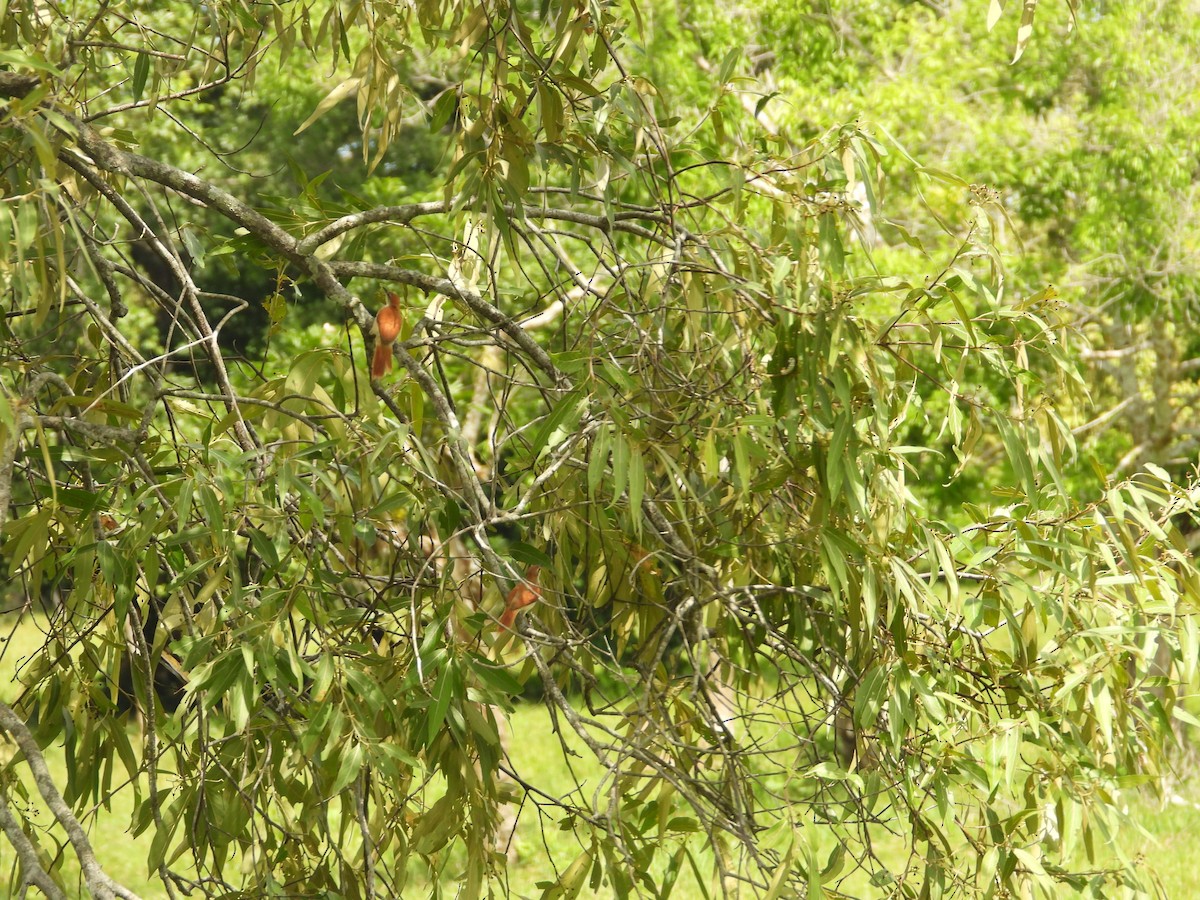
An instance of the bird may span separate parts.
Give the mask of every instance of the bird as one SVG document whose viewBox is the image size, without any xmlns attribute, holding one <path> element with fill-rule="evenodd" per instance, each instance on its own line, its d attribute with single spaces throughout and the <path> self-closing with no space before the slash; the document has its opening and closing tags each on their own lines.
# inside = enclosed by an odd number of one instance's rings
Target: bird
<svg viewBox="0 0 1200 900">
<path fill-rule="evenodd" d="M 524 578 L 515 585 L 506 597 L 505 608 L 500 620 L 501 627 L 511 629 L 518 612 L 534 603 L 541 598 L 542 587 L 539 582 L 541 567 L 536 565 L 531 565 L 527 568 Z"/>
<path fill-rule="evenodd" d="M 178 660 L 164 649 L 155 659 L 154 652 L 160 617 L 159 603 L 155 598 L 149 598 L 142 629 L 144 646 L 151 654 L 151 665 L 152 691 L 168 714 L 174 714 L 185 698 L 188 677 Z M 137 666 L 138 677 L 142 675 L 146 663 L 134 657 L 141 657 L 141 650 L 135 642 L 129 640 L 126 654 L 122 657 L 118 673 L 116 705 L 117 714 L 122 714 L 132 711 L 142 712 L 135 690 L 134 671 Z"/>
<path fill-rule="evenodd" d="M 387 291 L 388 304 L 380 309 L 376 315 L 372 333 L 375 339 L 375 344 L 371 369 L 371 378 L 379 378 L 392 369 L 392 347 L 401 330 L 402 320 L 399 295 Z"/>
</svg>

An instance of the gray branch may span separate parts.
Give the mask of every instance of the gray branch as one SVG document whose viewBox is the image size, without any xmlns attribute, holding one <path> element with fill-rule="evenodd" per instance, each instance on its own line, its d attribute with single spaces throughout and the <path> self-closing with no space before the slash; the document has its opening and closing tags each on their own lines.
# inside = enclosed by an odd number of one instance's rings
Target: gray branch
<svg viewBox="0 0 1200 900">
<path fill-rule="evenodd" d="M 24 755 L 38 791 L 59 824 L 66 832 L 79 861 L 86 884 L 92 895 L 100 900 L 111 900 L 118 897 L 124 900 L 141 900 L 135 893 L 116 882 L 104 872 L 82 826 L 65 801 L 55 784 L 37 742 L 23 721 L 5 704 L 0 701 L 0 729 L 11 735 Z"/>
<path fill-rule="evenodd" d="M 550 219 L 578 224 L 607 233 L 620 230 L 661 244 L 669 243 L 666 239 L 638 223 L 647 222 L 664 225 L 670 221 L 661 213 L 642 210 L 625 210 L 617 212 L 612 217 L 569 210 L 541 207 L 533 208 L 508 204 L 503 207 L 506 215 L 516 218 Z M 404 225 L 421 216 L 448 212 L 452 205 L 442 201 L 429 201 L 421 203 L 380 207 L 344 216 L 331 222 L 299 242 L 297 248 L 300 253 L 310 253 L 329 241 L 353 229 L 372 224 L 388 223 Z"/>
<path fill-rule="evenodd" d="M 36 848 L 12 815 L 4 795 L 0 791 L 0 826 L 16 851 L 21 865 L 21 881 L 18 894 L 23 894 L 25 887 L 31 885 L 38 888 L 51 900 L 66 900 L 66 895 L 41 866 Z"/>
<path fill-rule="evenodd" d="M 33 75 L 4 71 L 0 71 L 0 97 L 15 98 L 20 98 L 25 96 L 33 90 L 39 83 L 39 78 Z"/>
</svg>

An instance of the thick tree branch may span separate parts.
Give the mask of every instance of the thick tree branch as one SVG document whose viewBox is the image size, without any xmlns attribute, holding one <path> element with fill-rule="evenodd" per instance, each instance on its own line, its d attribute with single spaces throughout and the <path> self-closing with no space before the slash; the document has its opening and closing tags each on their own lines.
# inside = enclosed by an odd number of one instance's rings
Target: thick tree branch
<svg viewBox="0 0 1200 900">
<path fill-rule="evenodd" d="M 37 86 L 40 80 L 37 76 L 0 70 L 0 97 L 13 98 L 20 98 L 25 96 Z"/>
<path fill-rule="evenodd" d="M 476 292 L 460 288 L 447 279 L 397 267 L 371 263 L 326 263 L 305 250 L 314 243 L 312 237 L 302 244 L 281 227 L 226 191 L 207 181 L 173 166 L 132 152 L 124 151 L 105 141 L 90 126 L 76 120 L 79 145 L 101 169 L 117 174 L 147 179 L 203 203 L 244 228 L 309 274 L 320 289 L 353 316 L 364 336 L 371 333 L 373 317 L 357 297 L 352 296 L 338 277 L 364 276 L 409 285 L 460 300 L 478 316 L 500 327 L 560 388 L 569 389 L 569 381 L 535 340 L 516 322 Z M 402 208 L 390 208 L 386 212 L 415 216 L 427 210 L 424 205 Z M 604 217 L 571 214 L 574 220 L 586 220 L 598 228 Z M 64 152 L 64 161 L 78 170 L 81 164 Z"/>
<path fill-rule="evenodd" d="M 36 741 L 24 722 L 5 703 L 0 703 L 0 729 L 10 734 L 24 755 L 26 763 L 32 773 L 36 787 L 59 824 L 66 832 L 79 861 L 85 881 L 93 896 L 102 900 L 119 897 L 125 900 L 139 900 L 138 895 L 116 882 L 104 872 L 81 824 L 69 808 L 55 784 Z"/>
<path fill-rule="evenodd" d="M 0 826 L 16 851 L 21 865 L 21 883 L 19 887 L 18 895 L 23 896 L 25 887 L 31 885 L 40 889 L 51 900 L 66 900 L 65 894 L 41 866 L 36 848 L 12 815 L 4 794 L 0 791 Z"/>
<path fill-rule="evenodd" d="M 267 246 L 279 253 L 308 273 L 323 292 L 352 315 L 364 334 L 369 333 L 373 320 L 371 313 L 339 283 L 332 270 L 318 258 L 301 252 L 295 239 L 285 230 L 248 205 L 221 188 L 190 173 L 165 163 L 134 153 L 124 151 L 103 140 L 93 128 L 77 120 L 79 145 L 101 169 L 117 174 L 147 179 L 207 205 L 231 221 L 245 228 Z"/>
</svg>

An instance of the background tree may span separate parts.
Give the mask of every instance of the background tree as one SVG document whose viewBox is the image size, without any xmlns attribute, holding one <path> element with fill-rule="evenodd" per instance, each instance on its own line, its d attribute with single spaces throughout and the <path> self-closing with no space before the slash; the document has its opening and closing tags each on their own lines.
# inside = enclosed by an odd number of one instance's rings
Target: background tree
<svg viewBox="0 0 1200 900">
<path fill-rule="evenodd" d="M 689 3 L 686 27 L 704 38 L 704 53 L 716 59 L 733 47 L 779 45 L 799 48 L 799 52 L 772 54 L 760 64 L 772 91 L 762 110 L 783 132 L 816 136 L 828 121 L 859 115 L 894 138 L 924 166 L 999 189 L 1007 220 L 996 239 L 1009 253 L 1009 282 L 1033 293 L 1052 282 L 1087 344 L 1078 345 L 1093 400 L 1068 417 L 1078 438 L 1102 471 L 1120 477 L 1151 461 L 1185 478 L 1196 457 L 1192 411 L 1197 362 L 1190 335 L 1195 293 L 1195 173 L 1200 163 L 1192 134 L 1197 110 L 1192 84 L 1200 50 L 1200 17 L 1185 3 L 1088 4 L 1069 41 L 1059 38 L 1070 24 L 1067 8 L 1041 5 L 1043 38 L 1027 45 L 1017 66 L 1010 65 L 1018 22 L 1011 16 L 999 19 L 993 34 L 973 3 L 911 4 L 858 2 L 835 4 L 761 4 L 757 16 L 736 16 L 720 3 Z M 896 153 L 887 167 L 889 217 L 928 246 L 954 240 L 925 209 L 962 188 L 911 166 Z M 876 256 L 891 266 L 911 252 L 885 224 Z M 1001 475 L 973 465 L 946 498 L 954 500 Z M 685 43 L 672 59 L 663 41 L 654 57 L 667 69 L 691 52 Z M 1075 475 L 1081 492 L 1094 491 L 1102 483 L 1087 466 Z M 980 461 L 1003 462 L 999 453 L 984 453 Z"/>
<path fill-rule="evenodd" d="M 1117 785 L 1159 773 L 1177 695 L 1144 675 L 1160 648 L 1189 675 L 1197 658 L 1192 631 L 1158 627 L 1194 600 L 1196 573 L 1171 522 L 1192 500 L 1158 468 L 1080 499 L 1072 473 L 1070 318 L 1052 289 L 1016 290 L 994 239 L 1009 223 L 997 191 L 918 164 L 883 133 L 837 119 L 810 132 L 765 116 L 754 77 L 765 57 L 714 51 L 695 11 L 583 4 L 152 4 L 119 11 L 102 1 L 71 8 L 15 4 L 1 21 L 3 72 L 5 373 L 0 399 L 0 512 L 6 561 L 23 598 L 59 586 L 44 645 L 22 672 L 22 698 L 0 718 L 24 755 L 6 768 L 0 825 L 18 854 L 20 884 L 59 891 L 61 853 L 30 811 L 44 802 L 68 837 L 94 893 L 116 892 L 83 836 L 92 811 L 118 789 L 136 796 L 135 832 L 154 832 L 148 863 L 167 893 L 395 895 L 457 876 L 470 897 L 504 881 L 498 822 L 507 803 L 533 804 L 578 839 L 572 858 L 547 860 L 547 894 L 671 892 L 685 867 L 717 893 L 898 895 L 1109 894 L 1146 883 L 1139 866 L 1094 862 L 1096 839 L 1115 827 Z M 587 754 L 596 774 L 563 795 L 509 764 L 502 734 L 513 697 L 534 684 L 551 710 L 565 752 Z M 1011 478 L 949 517 L 928 500 L 939 484 L 971 464 L 993 444 Z M 878 178 L 885 158 L 940 186 L 924 210 L 937 235 L 893 215 Z M 373 326 L 386 289 L 401 294 L 396 376 L 370 380 Z M 222 340 L 254 308 L 270 323 L 262 342 Z M 52 784 L 36 749 L 62 741 L 67 783 Z M 274 139 L 243 151 L 246 130 L 264 118 Z M 132 733 L 119 711 L 138 706 L 142 729 Z M 520 600 L 514 635 L 498 622 Z"/>
</svg>

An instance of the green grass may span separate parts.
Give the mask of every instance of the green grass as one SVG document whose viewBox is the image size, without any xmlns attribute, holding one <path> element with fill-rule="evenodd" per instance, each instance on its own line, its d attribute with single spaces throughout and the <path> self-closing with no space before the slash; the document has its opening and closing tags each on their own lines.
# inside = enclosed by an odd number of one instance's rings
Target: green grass
<svg viewBox="0 0 1200 900">
<path fill-rule="evenodd" d="M 1174 898 L 1200 897 L 1200 869 L 1192 855 L 1194 836 L 1200 828 L 1200 775 L 1182 784 L 1173 800 L 1163 806 L 1145 798 L 1131 798 L 1131 818 L 1148 833 L 1145 837 L 1132 828 L 1120 838 L 1128 853 L 1140 854 L 1161 879 L 1164 897 Z M 554 732 L 548 712 L 541 706 L 520 705 L 511 718 L 510 757 L 516 772 L 548 794 L 561 798 L 582 784 L 584 804 L 591 804 L 602 771 L 587 752 L 568 758 Z M 514 859 L 507 872 L 508 887 L 516 897 L 541 897 L 538 883 L 550 881 L 578 855 L 581 846 L 573 833 L 559 829 L 559 815 L 529 799 L 522 808 L 515 839 Z M 126 834 L 132 816 L 132 801 L 126 792 L 117 792 L 109 809 L 90 811 L 87 818 L 93 843 L 108 873 L 147 899 L 166 895 L 148 876 L 145 863 L 150 847 L 150 832 L 133 839 Z M 14 619 L 0 620 L 3 655 L 0 659 L 0 698 L 11 701 L 19 688 L 13 677 L 19 660 L 42 643 L 37 620 L 26 617 L 14 631 Z M 15 873 L 15 853 L 0 836 L 0 899 L 11 896 L 7 886 Z M 686 864 L 672 896 L 688 900 L 704 896 Z M 65 765 L 61 747 L 51 747 L 45 755 L 58 784 L 65 783 Z M 37 809 L 36 822 L 45 834 L 62 837 L 47 810 L 32 803 L 28 808 Z M 68 885 L 78 885 L 78 868 L 69 849 L 64 854 L 63 874 Z M 854 896 L 869 897 L 876 895 L 864 884 L 849 879 L 840 888 Z M 422 896 L 428 882 L 414 872 L 405 891 L 405 896 Z M 453 879 L 462 863 L 453 857 L 443 874 L 453 896 Z M 0 744 L 0 761 L 12 758 L 11 744 Z M 578 740 L 567 740 L 569 750 L 580 751 Z M 119 783 L 123 769 L 118 765 L 114 783 Z"/>
<path fill-rule="evenodd" d="M 1136 852 L 1144 853 L 1148 864 L 1159 877 L 1166 897 L 1183 900 L 1200 896 L 1200 867 L 1195 856 L 1195 837 L 1200 824 L 1200 790 L 1193 784 L 1184 787 L 1173 801 L 1163 805 L 1143 801 L 1135 805 L 1132 811 L 1135 821 L 1149 833 L 1149 837 L 1132 841 Z"/>
</svg>

